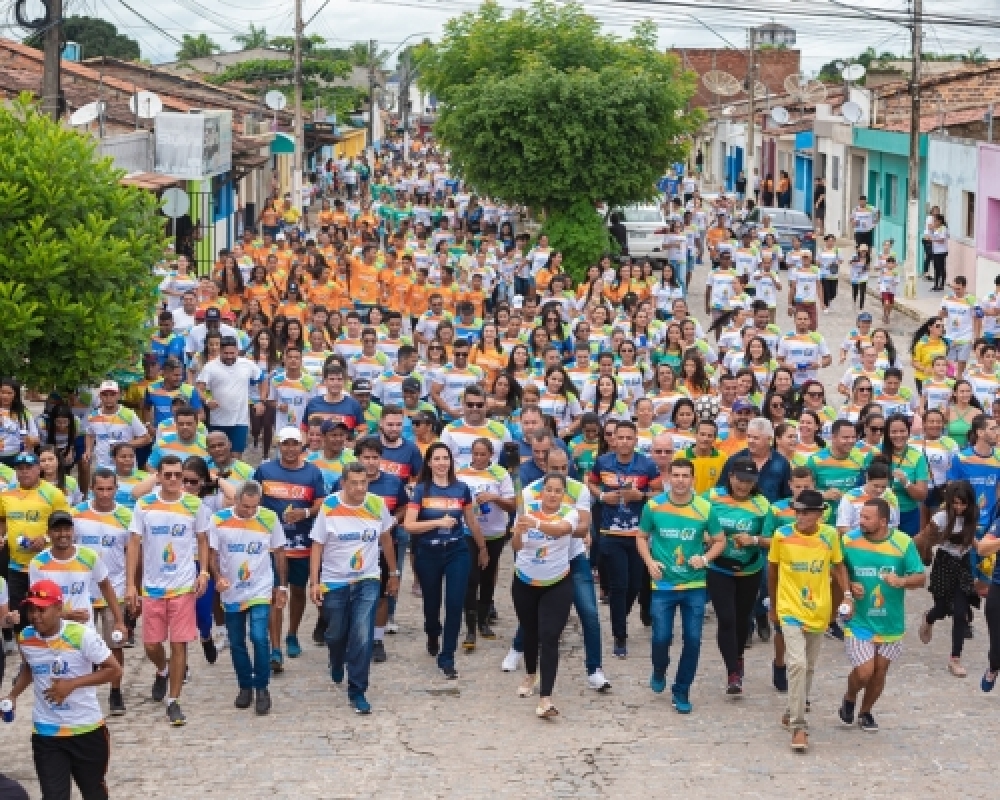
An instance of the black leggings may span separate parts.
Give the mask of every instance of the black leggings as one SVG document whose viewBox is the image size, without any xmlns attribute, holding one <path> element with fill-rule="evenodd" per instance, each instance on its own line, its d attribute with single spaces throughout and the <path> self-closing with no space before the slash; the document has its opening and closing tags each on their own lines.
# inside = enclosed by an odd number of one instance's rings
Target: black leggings
<svg viewBox="0 0 1000 800">
<path fill-rule="evenodd" d="M 836 297 L 839 283 L 839 279 L 836 277 L 831 278 L 821 278 L 821 287 L 823 295 L 824 304 L 828 307 Z"/>
<path fill-rule="evenodd" d="M 932 259 L 933 253 L 931 240 L 927 239 L 922 240 L 923 253 L 922 274 L 926 275 L 930 272 L 932 265 Z"/>
<path fill-rule="evenodd" d="M 275 428 L 277 411 L 275 406 L 268 403 L 265 411 L 261 416 L 251 412 L 250 419 L 252 443 L 256 444 L 260 440 L 263 452 L 266 460 L 270 451 Z"/>
<path fill-rule="evenodd" d="M 962 654 L 968 622 L 969 600 L 968 596 L 956 582 L 951 599 L 934 597 L 934 606 L 927 612 L 926 617 L 927 622 L 932 624 L 952 615 L 952 643 L 951 656 L 958 659 Z"/>
<path fill-rule="evenodd" d="M 864 305 L 867 292 L 867 282 L 852 283 L 852 293 L 854 302 L 859 304 L 859 309 L 864 309 Z"/>
<path fill-rule="evenodd" d="M 749 625 L 761 579 L 759 573 L 737 576 L 729 575 L 713 570 L 707 570 L 707 588 L 717 619 L 717 643 L 728 673 L 737 672 L 745 647 L 749 631 Z"/>
<path fill-rule="evenodd" d="M 934 288 L 942 288 L 945 286 L 947 275 L 946 265 L 948 253 L 933 253 L 932 258 L 934 273 Z"/>
<path fill-rule="evenodd" d="M 465 596 L 464 608 L 466 612 L 477 612 L 480 624 L 485 622 L 492 606 L 499 560 L 505 545 L 505 537 L 485 540 L 490 561 L 487 566 L 481 569 L 478 564 L 478 546 L 472 536 L 466 537 L 469 548 L 471 564 L 467 588 Z"/>
<path fill-rule="evenodd" d="M 988 652 L 989 668 L 991 672 L 1000 672 L 1000 585 L 991 582 L 985 603 L 984 612 L 987 623 L 990 643 Z"/>
<path fill-rule="evenodd" d="M 534 675 L 540 666 L 540 697 L 551 697 L 558 668 L 559 654 L 559 640 L 567 622 L 574 597 L 573 578 L 568 574 L 555 584 L 544 586 L 531 586 L 515 576 L 512 582 L 512 599 L 523 636 L 525 668 L 527 674 Z"/>
</svg>

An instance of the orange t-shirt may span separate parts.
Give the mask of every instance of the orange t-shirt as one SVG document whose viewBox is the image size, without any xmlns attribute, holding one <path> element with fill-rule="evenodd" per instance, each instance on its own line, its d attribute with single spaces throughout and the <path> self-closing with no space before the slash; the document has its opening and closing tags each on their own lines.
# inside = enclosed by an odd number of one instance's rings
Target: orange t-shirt
<svg viewBox="0 0 1000 800">
<path fill-rule="evenodd" d="M 366 265 L 362 262 L 355 262 L 351 269 L 350 280 L 350 294 L 352 299 L 364 305 L 377 305 L 380 299 L 378 272 L 375 267 Z"/>
<path fill-rule="evenodd" d="M 410 304 L 412 300 L 412 289 L 414 285 L 413 275 L 400 273 L 393 275 L 389 291 L 388 306 L 390 310 L 397 311 L 401 313 L 410 313 Z"/>
<path fill-rule="evenodd" d="M 409 292 L 410 307 L 412 316 L 418 316 L 429 310 L 429 303 L 428 299 L 430 295 L 437 291 L 435 287 L 428 283 L 421 284 L 414 281 L 410 287 Z"/>
<path fill-rule="evenodd" d="M 318 213 L 317 217 L 319 225 L 323 227 L 328 227 L 333 224 L 335 215 L 333 211 L 327 210 L 322 210 Z"/>
<path fill-rule="evenodd" d="M 350 219 L 346 212 L 332 212 L 332 224 L 340 228 L 348 228 Z"/>
<path fill-rule="evenodd" d="M 278 307 L 276 313 L 284 316 L 288 319 L 296 319 L 304 325 L 308 312 L 308 306 L 304 303 L 293 303 L 285 302 Z"/>
<path fill-rule="evenodd" d="M 314 306 L 321 306 L 330 311 L 336 310 L 341 311 L 352 307 L 345 285 L 339 281 L 333 280 L 325 283 L 313 284 L 308 293 L 309 301 Z"/>
<path fill-rule="evenodd" d="M 258 300 L 263 310 L 270 315 L 273 314 L 273 310 L 277 302 L 277 294 L 272 284 L 268 283 L 263 285 L 252 284 L 245 289 L 244 295 L 244 299 L 247 303 L 253 299 Z"/>
<path fill-rule="evenodd" d="M 493 385 L 499 372 L 505 368 L 508 361 L 508 357 L 505 353 L 490 349 L 482 350 L 478 345 L 472 349 L 470 361 L 484 370 L 486 374 L 486 387 L 487 391 L 492 391 Z"/>
<path fill-rule="evenodd" d="M 460 289 L 456 283 L 453 283 L 448 286 L 444 286 L 438 287 L 436 291 L 442 296 L 444 310 L 449 312 L 453 315 L 455 314 L 456 306 Z"/>
<path fill-rule="evenodd" d="M 482 290 L 475 290 L 470 289 L 458 292 L 458 302 L 472 302 L 475 309 L 475 317 L 486 318 L 485 307 L 486 292 Z"/>
</svg>

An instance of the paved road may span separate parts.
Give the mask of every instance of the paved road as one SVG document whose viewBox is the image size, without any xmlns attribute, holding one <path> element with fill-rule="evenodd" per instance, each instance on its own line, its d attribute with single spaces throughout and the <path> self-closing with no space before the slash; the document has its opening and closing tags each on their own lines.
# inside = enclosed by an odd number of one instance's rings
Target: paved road
<svg viewBox="0 0 1000 800">
<path fill-rule="evenodd" d="M 707 619 L 700 671 L 692 692 L 694 714 L 681 718 L 670 708 L 668 696 L 649 692 L 649 634 L 633 616 L 630 659 L 612 659 L 606 606 L 601 607 L 606 671 L 615 688 L 602 696 L 585 688 L 580 628 L 574 616 L 564 636 L 561 668 L 555 696 L 563 715 L 554 723 L 536 720 L 533 701 L 515 697 L 520 675 L 504 674 L 498 669 L 516 625 L 509 599 L 510 560 L 507 552 L 499 592 L 499 641 L 483 643 L 474 655 L 459 655 L 460 680 L 445 683 L 424 651 L 418 604 L 406 575 L 398 617 L 402 632 L 387 638 L 389 662 L 372 666 L 372 717 L 358 718 L 326 675 L 326 651 L 311 645 L 273 684 L 274 713 L 264 719 L 232 708 L 236 687 L 227 650 L 210 668 L 196 645 L 192 657 L 192 680 L 181 699 L 190 723 L 182 730 L 168 727 L 162 706 L 148 699 L 153 671 L 138 649 L 129 651 L 124 690 L 129 716 L 109 720 L 114 750 L 109 780 L 114 797 L 195 798 L 210 796 L 257 798 L 403 797 L 650 796 L 668 789 L 775 797 L 802 791 L 813 797 L 930 796 L 960 789 L 966 796 L 985 796 L 996 788 L 989 770 L 1000 718 L 992 709 L 997 700 L 978 691 L 978 675 L 985 666 L 986 630 L 980 616 L 965 659 L 972 677 L 961 681 L 946 673 L 949 627 L 940 623 L 935 640 L 925 648 L 911 632 L 876 712 L 883 730 L 874 736 L 840 726 L 835 714 L 849 668 L 839 643 L 826 640 L 814 689 L 810 753 L 802 756 L 789 751 L 789 735 L 777 724 L 784 702 L 770 685 L 770 646 L 757 642 L 748 653 L 745 695 L 737 700 L 724 696 L 725 672 L 714 641 L 715 623 Z M 38 794 L 30 755 L 28 710 L 25 705 L 13 726 L 0 726 L 0 768 Z M 821 316 L 821 330 L 834 348 L 851 326 L 850 298 L 840 297 L 834 314 Z M 929 595 L 920 589 L 911 595 L 909 622 L 914 630 L 917 612 L 929 605 Z M 900 342 L 912 322 L 900 317 L 895 332 Z M 830 389 L 842 371 L 830 368 L 823 376 Z M 308 611 L 305 630 L 311 630 L 314 611 Z M 700 287 L 691 305 L 700 310 Z"/>
</svg>

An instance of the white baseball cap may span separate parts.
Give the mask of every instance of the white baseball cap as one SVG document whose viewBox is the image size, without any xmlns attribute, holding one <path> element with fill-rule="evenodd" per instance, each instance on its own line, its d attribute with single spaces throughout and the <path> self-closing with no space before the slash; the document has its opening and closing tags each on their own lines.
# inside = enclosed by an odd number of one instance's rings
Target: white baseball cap
<svg viewBox="0 0 1000 800">
<path fill-rule="evenodd" d="M 294 440 L 300 443 L 304 443 L 301 431 L 296 426 L 286 426 L 281 428 L 278 434 L 278 439 L 279 443 L 290 440 Z"/>
<path fill-rule="evenodd" d="M 120 391 L 119 386 L 117 382 L 113 380 L 106 380 L 101 383 L 99 387 L 99 393 L 108 392 L 112 392 L 119 393 Z"/>
</svg>

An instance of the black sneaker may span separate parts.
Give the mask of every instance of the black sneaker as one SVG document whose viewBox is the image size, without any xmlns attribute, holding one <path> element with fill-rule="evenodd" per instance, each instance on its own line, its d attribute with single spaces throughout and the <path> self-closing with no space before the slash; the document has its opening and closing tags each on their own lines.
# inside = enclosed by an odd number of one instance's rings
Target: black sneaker
<svg viewBox="0 0 1000 800">
<path fill-rule="evenodd" d="M 783 665 L 781 667 L 772 663 L 772 682 L 775 689 L 779 692 L 784 693 L 788 691 L 787 667 Z"/>
<path fill-rule="evenodd" d="M 485 640 L 496 640 L 497 636 L 495 632 L 488 622 L 479 624 L 479 636 Z"/>
<path fill-rule="evenodd" d="M 439 636 L 428 636 L 426 646 L 427 651 L 430 656 L 436 657 L 440 651 Z"/>
<path fill-rule="evenodd" d="M 726 693 L 729 695 L 738 695 L 742 694 L 742 679 L 739 672 L 731 672 L 728 677 L 727 688 Z"/>
<path fill-rule="evenodd" d="M 372 655 L 372 661 L 376 663 L 384 663 L 387 659 L 387 655 L 385 649 L 383 640 L 375 640 L 373 644 Z"/>
<path fill-rule="evenodd" d="M 879 727 L 873 716 L 870 712 L 863 712 L 858 715 L 858 725 L 861 730 L 866 732 L 873 733 L 878 732 Z"/>
<path fill-rule="evenodd" d="M 186 718 L 181 709 L 178 702 L 174 700 L 167 708 L 167 714 L 170 724 L 175 727 L 185 726 L 186 722 Z"/>
<path fill-rule="evenodd" d="M 322 617 L 318 617 L 311 638 L 315 645 L 320 646 L 325 645 L 325 636 L 326 626 Z"/>
<path fill-rule="evenodd" d="M 249 708 L 253 700 L 253 693 L 251 688 L 240 688 L 237 698 L 234 702 L 234 706 L 239 709 L 245 709 Z"/>
<path fill-rule="evenodd" d="M 855 703 L 848 701 L 845 696 L 838 711 L 838 716 L 843 723 L 848 726 L 853 725 L 855 717 L 854 715 Z"/>
<path fill-rule="evenodd" d="M 122 716 L 126 714 L 127 710 L 123 698 L 121 690 L 113 688 L 110 690 L 109 703 L 110 714 L 113 716 Z"/>
<path fill-rule="evenodd" d="M 271 700 L 269 690 L 265 688 L 256 690 L 255 714 L 260 715 L 267 715 L 271 709 Z"/>
<path fill-rule="evenodd" d="M 769 620 L 766 615 L 761 615 L 756 618 L 756 627 L 759 638 L 764 642 L 768 642 L 771 637 L 771 629 Z"/>
<path fill-rule="evenodd" d="M 831 622 L 825 633 L 826 637 L 834 639 L 843 642 L 845 637 L 844 631 L 837 622 Z"/>
<path fill-rule="evenodd" d="M 498 613 L 495 605 L 490 608 L 487 618 L 487 622 L 491 624 L 497 623 L 499 619 Z"/>
<path fill-rule="evenodd" d="M 454 680 L 458 678 L 458 672 L 454 666 L 442 666 L 440 669 L 446 679 L 450 680 Z"/>
<path fill-rule="evenodd" d="M 207 662 L 212 666 L 216 663 L 218 656 L 217 646 L 211 637 L 200 642 Z"/>
<path fill-rule="evenodd" d="M 154 702 L 162 702 L 166 696 L 168 685 L 168 676 L 162 676 L 157 673 L 154 678 L 151 696 Z"/>
</svg>

